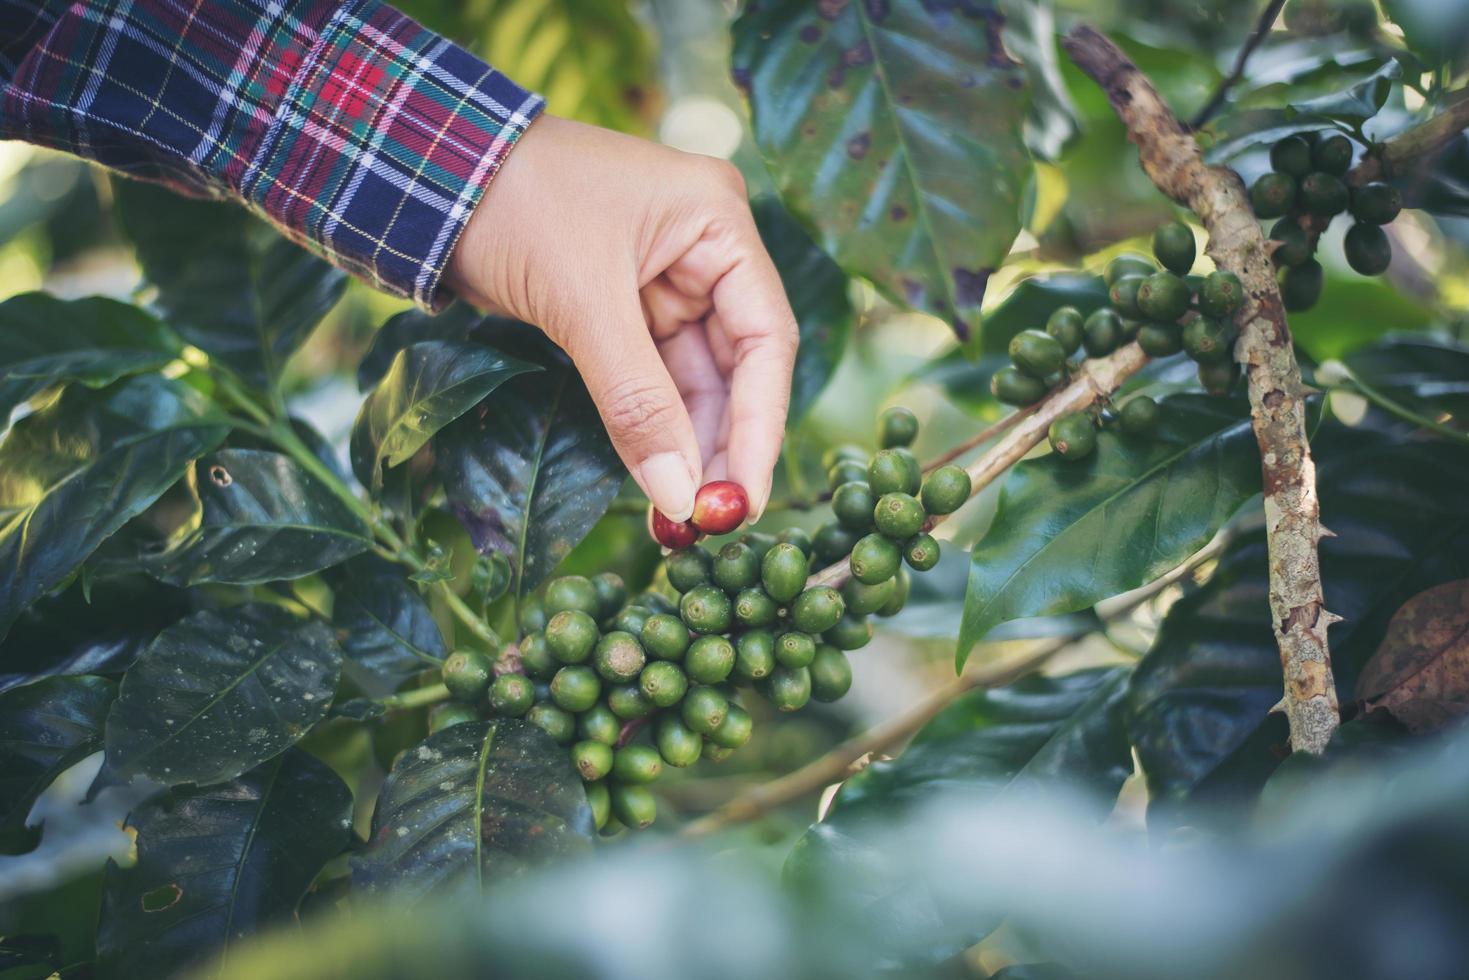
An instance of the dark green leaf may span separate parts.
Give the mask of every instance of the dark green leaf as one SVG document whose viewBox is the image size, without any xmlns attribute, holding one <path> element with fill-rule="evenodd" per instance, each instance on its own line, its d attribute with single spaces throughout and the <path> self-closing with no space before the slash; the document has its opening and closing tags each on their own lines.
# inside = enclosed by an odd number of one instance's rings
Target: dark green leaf
<svg viewBox="0 0 1469 980">
<path fill-rule="evenodd" d="M 228 432 L 221 415 L 193 389 L 153 374 L 126 379 L 100 391 L 69 387 L 57 402 L 17 423 L 0 446 L 0 618 L 1 637 L 25 607 L 62 582 L 111 534 L 146 508 L 185 472 L 191 461 L 219 444 Z"/>
<path fill-rule="evenodd" d="M 1469 419 L 1469 349 L 1444 338 L 1419 335 L 1401 335 L 1343 357 L 1344 362 L 1358 379 L 1429 416 L 1436 418 L 1445 411 L 1458 418 L 1461 425 Z"/>
<path fill-rule="evenodd" d="M 376 495 L 382 486 L 382 469 L 407 462 L 435 433 L 470 409 L 509 379 L 537 368 L 533 365 L 516 360 L 487 347 L 448 341 L 423 341 L 399 350 L 389 369 L 360 410 L 351 437 L 352 466 L 359 480 Z"/>
<path fill-rule="evenodd" d="M 516 357 L 543 365 L 545 372 L 512 380 L 475 410 L 444 429 L 434 441 L 436 463 L 452 512 L 470 532 L 480 552 L 499 551 L 509 559 L 514 575 L 512 593 L 521 596 L 541 583 L 602 516 L 625 479 L 625 472 L 586 389 L 571 364 L 533 328 L 502 322 L 490 326 L 491 343 Z"/>
<path fill-rule="evenodd" d="M 999 37 L 1000 13 L 990 4 L 807 3 L 800 0 L 776 0 L 749 6 L 733 27 L 735 76 L 749 94 L 755 137 L 788 208 L 817 231 L 817 242 L 848 272 L 870 278 L 891 298 L 950 321 L 963 339 L 977 322 L 988 277 L 1007 254 L 1021 226 L 1021 213 L 1032 166 L 1021 135 L 1030 100 L 1024 69 L 1006 53 Z"/>
<path fill-rule="evenodd" d="M 1048 160 L 1055 160 L 1078 131 L 1078 119 L 1060 69 L 1056 40 L 1058 34 L 1053 4 L 1048 0 L 999 0 L 998 5 L 1005 18 L 1004 42 L 1007 50 L 1025 66 L 1030 79 L 1033 97 L 1024 133 L 1027 145 L 1034 154 Z"/>
<path fill-rule="evenodd" d="M 249 604 L 218 611 L 201 611 L 164 630 L 127 673 L 106 725 L 107 768 L 118 774 L 140 774 L 170 786 L 186 783 L 209 784 L 232 779 L 295 744 L 326 714 L 340 676 L 341 652 L 325 622 L 301 620 L 277 606 Z"/>
<path fill-rule="evenodd" d="M 277 382 L 282 366 L 344 292 L 347 274 L 268 231 L 242 208 L 230 203 L 185 198 L 163 187 L 132 181 L 113 181 L 122 224 L 133 241 L 146 278 L 159 290 L 155 304 L 165 320 L 188 341 L 259 387 Z"/>
<path fill-rule="evenodd" d="M 1287 107 L 1289 116 L 1324 117 L 1344 122 L 1358 126 L 1377 114 L 1385 105 L 1394 83 L 1402 74 L 1401 65 L 1394 59 L 1384 64 L 1367 77 L 1342 91 L 1301 102 L 1291 103 Z"/>
<path fill-rule="evenodd" d="M 223 449 L 197 461 L 195 481 L 203 512 L 198 524 L 169 551 L 145 558 L 145 567 L 160 579 L 182 586 L 213 582 L 246 585 L 296 578 L 324 569 L 370 549 L 373 544 L 369 527 L 328 488 L 284 454 L 252 449 Z"/>
<path fill-rule="evenodd" d="M 96 296 L 67 302 L 39 292 L 19 294 L 0 304 L 0 422 L 7 419 L 16 406 L 48 388 L 66 382 L 78 382 L 97 389 L 127 375 L 157 370 L 175 358 L 183 347 L 175 334 L 152 316 L 130 305 Z"/>
<path fill-rule="evenodd" d="M 1247 413 L 1241 404 L 1205 396 L 1177 395 L 1162 401 L 1161 426 L 1154 437 L 1142 441 L 1102 430 L 1096 452 L 1082 461 L 1064 460 L 1054 454 L 1018 463 L 1007 478 L 991 528 L 971 552 L 971 572 L 957 656 L 961 669 L 972 645 L 1000 623 L 1017 618 L 1072 612 L 1148 582 L 1173 568 L 1206 543 L 1241 504 L 1260 489 L 1259 460 Z"/>
<path fill-rule="evenodd" d="M 1469 45 L 1469 9 L 1455 0 L 1383 0 L 1382 7 L 1389 18 L 1402 29 L 1405 39 L 1413 52 L 1432 62 L 1457 62 L 1461 64 Z"/>
<path fill-rule="evenodd" d="M 800 342 L 793 376 L 789 414 L 792 423 L 799 421 L 824 389 L 846 350 L 854 319 L 847 293 L 847 276 L 812 241 L 776 199 L 768 197 L 756 201 L 753 206 L 755 220 L 763 242 L 781 276 L 783 284 L 799 326 Z"/>
<path fill-rule="evenodd" d="M 368 847 L 353 862 L 354 883 L 370 892 L 385 892 L 409 901 L 468 882 L 482 885 L 520 872 L 543 861 L 588 850 L 593 832 L 591 814 L 582 786 L 565 752 L 536 726 L 518 719 L 464 723 L 443 729 L 402 755 L 390 773 L 377 802 Z"/>
<path fill-rule="evenodd" d="M 128 825 L 136 831 L 137 865 L 127 869 L 108 863 L 98 937 L 99 978 L 172 977 L 191 967 L 190 976 L 217 976 L 234 945 L 268 927 L 292 922 L 300 900 L 323 865 L 346 848 L 351 838 L 352 793 L 328 766 L 302 751 L 293 749 L 230 781 L 216 786 L 173 791 L 142 805 L 128 816 Z M 207 960 L 215 960 L 209 969 L 197 969 Z"/>
<path fill-rule="evenodd" d="M 333 576 L 334 595 L 333 622 L 346 657 L 344 672 L 370 695 L 388 694 L 410 675 L 440 665 L 448 652 L 441 633 L 426 603 L 406 579 L 402 569 L 369 555 L 344 565 L 341 574 Z"/>
<path fill-rule="evenodd" d="M 413 344 L 429 340 L 466 341 L 483 318 L 465 303 L 455 303 L 441 313 L 430 314 L 416 308 L 398 313 L 386 321 L 373 336 L 370 347 L 359 364 L 357 378 L 359 391 L 366 392 L 376 386 L 387 373 L 401 350 Z"/>
<path fill-rule="evenodd" d="M 30 808 L 39 794 L 62 772 L 102 747 L 102 723 L 117 691 L 115 682 L 96 676 L 65 676 L 44 679 L 0 694 L 0 836 L 22 831 Z"/>
<path fill-rule="evenodd" d="M 1253 793 L 1278 761 L 1285 726 L 1271 728 L 1266 714 L 1282 695 L 1279 653 L 1270 626 L 1266 576 L 1268 568 L 1263 530 L 1233 542 L 1208 585 L 1172 606 L 1152 649 L 1138 666 L 1130 692 L 1131 734 L 1148 778 L 1153 802 L 1150 819 L 1161 824 L 1196 819 L 1197 809 L 1183 810 L 1190 802 L 1216 793 Z M 1330 631 L 1333 667 L 1342 704 L 1352 702 L 1357 672 L 1378 646 L 1390 618 L 1406 599 L 1433 585 L 1469 575 L 1469 453 L 1441 443 L 1404 444 L 1402 432 L 1352 429 L 1328 422 L 1314 441 L 1323 523 L 1334 533 L 1319 544 L 1327 608 L 1345 618 Z"/>
<path fill-rule="evenodd" d="M 1097 668 L 1054 678 L 1031 676 L 1006 687 L 972 692 L 950 706 L 920 731 L 903 755 L 894 761 L 874 763 L 844 784 L 827 819 L 811 827 L 794 847 L 784 867 L 788 882 L 810 887 L 824 878 L 861 873 L 846 879 L 865 891 L 849 898 L 868 912 L 870 930 L 909 945 L 920 930 L 932 933 L 933 955 L 942 959 L 975 942 L 998 924 L 998 920 L 947 922 L 942 900 L 915 876 L 884 831 L 905 813 L 946 791 L 969 789 L 993 799 L 1016 793 L 1069 789 L 1099 818 L 1107 814 L 1132 766 L 1123 710 L 1128 671 L 1123 668 Z"/>
</svg>

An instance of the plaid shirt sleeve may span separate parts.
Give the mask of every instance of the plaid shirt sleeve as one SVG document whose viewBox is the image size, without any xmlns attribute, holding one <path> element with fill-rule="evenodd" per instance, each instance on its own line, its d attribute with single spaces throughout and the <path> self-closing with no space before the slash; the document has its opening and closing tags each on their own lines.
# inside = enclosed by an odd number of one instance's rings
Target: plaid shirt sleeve
<svg viewBox="0 0 1469 980">
<path fill-rule="evenodd" d="M 240 199 L 295 239 L 378 287 L 432 309 L 445 305 L 442 270 L 468 218 L 517 139 L 544 103 L 466 51 L 375 0 L 0 0 L 0 136 L 62 149 L 139 178 L 162 182 L 190 194 Z"/>
</svg>

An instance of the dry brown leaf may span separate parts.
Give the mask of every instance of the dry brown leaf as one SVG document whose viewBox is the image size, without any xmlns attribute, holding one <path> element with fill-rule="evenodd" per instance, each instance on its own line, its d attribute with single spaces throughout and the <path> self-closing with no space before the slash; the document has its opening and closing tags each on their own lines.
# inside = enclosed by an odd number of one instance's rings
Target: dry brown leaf
<svg viewBox="0 0 1469 980">
<path fill-rule="evenodd" d="M 1469 579 L 1462 579 L 1425 590 L 1407 601 L 1393 616 L 1381 645 L 1365 667 L 1358 682 L 1358 697 L 1367 709 L 1384 708 L 1413 732 L 1433 731 L 1469 712 Z"/>
</svg>

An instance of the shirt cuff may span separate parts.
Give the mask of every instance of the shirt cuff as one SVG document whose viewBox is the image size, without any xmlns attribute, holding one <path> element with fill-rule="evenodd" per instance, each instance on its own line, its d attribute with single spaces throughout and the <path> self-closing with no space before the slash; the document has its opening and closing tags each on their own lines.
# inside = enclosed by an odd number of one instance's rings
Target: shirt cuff
<svg viewBox="0 0 1469 980">
<path fill-rule="evenodd" d="M 265 132 L 239 179 L 238 193 L 296 239 L 315 246 L 333 262 L 379 287 L 433 311 L 453 299 L 440 279 L 466 222 L 520 135 L 543 109 L 544 99 L 521 88 L 476 57 L 378 0 L 355 0 L 336 9 L 307 48 L 296 53 L 298 61 Z"/>
</svg>

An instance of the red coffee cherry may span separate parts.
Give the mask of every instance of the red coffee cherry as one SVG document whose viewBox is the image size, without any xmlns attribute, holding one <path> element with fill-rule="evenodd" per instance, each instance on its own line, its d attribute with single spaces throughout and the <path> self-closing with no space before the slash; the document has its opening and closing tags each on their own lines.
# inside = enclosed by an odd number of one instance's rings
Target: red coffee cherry
<svg viewBox="0 0 1469 980">
<path fill-rule="evenodd" d="M 748 497 L 743 487 L 731 481 L 724 480 L 707 483 L 696 494 L 691 523 L 701 532 L 714 535 L 728 533 L 738 527 L 746 518 L 749 508 Z"/>
<path fill-rule="evenodd" d="M 690 547 L 698 540 L 700 533 L 691 521 L 674 522 L 650 505 L 648 519 L 649 534 L 660 544 L 675 551 Z"/>
</svg>

